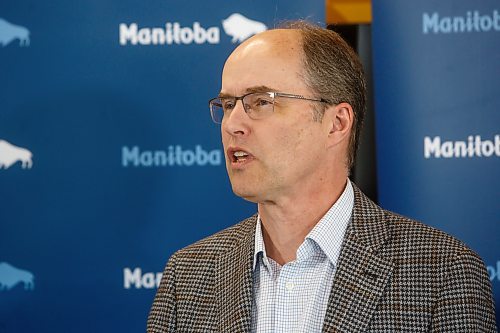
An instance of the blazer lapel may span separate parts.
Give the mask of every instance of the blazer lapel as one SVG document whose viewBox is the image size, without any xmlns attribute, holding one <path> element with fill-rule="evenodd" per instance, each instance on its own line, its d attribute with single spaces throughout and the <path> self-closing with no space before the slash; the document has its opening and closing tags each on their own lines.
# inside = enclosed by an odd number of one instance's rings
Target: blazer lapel
<svg viewBox="0 0 500 333">
<path fill-rule="evenodd" d="M 383 211 L 360 192 L 354 184 L 355 200 L 352 221 L 347 230 L 338 262 L 323 328 L 323 332 L 347 332 L 351 333 L 364 332 L 367 328 L 385 287 L 389 280 L 393 269 L 392 262 L 381 256 L 379 252 L 382 246 L 390 237 L 390 233 L 385 224 Z"/>
<path fill-rule="evenodd" d="M 217 307 L 219 314 L 219 328 L 218 332 L 237 333 L 245 333 L 250 331 L 251 321 L 252 299 L 252 285 L 253 281 L 252 276 L 252 267 L 254 247 L 254 238 L 256 219 L 256 215 L 243 222 L 243 231 L 237 245 L 232 249 L 220 256 L 216 262 L 215 273 L 216 271 L 215 282 Z"/>
</svg>

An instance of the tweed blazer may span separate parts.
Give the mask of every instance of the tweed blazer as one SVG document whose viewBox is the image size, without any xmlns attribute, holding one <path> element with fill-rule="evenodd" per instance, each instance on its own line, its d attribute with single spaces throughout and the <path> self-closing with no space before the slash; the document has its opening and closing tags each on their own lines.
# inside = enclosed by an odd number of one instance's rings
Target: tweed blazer
<svg viewBox="0 0 500 333">
<path fill-rule="evenodd" d="M 358 188 L 354 186 L 355 200 L 351 222 L 347 229 L 335 274 L 322 332 L 496 332 L 495 314 L 489 277 L 482 261 L 476 254 L 462 243 L 447 234 L 417 222 L 382 209 L 367 198 Z M 174 332 L 212 332 L 241 333 L 250 331 L 252 307 L 252 264 L 254 248 L 254 235 L 257 217 L 253 216 L 238 224 L 176 252 L 168 261 L 148 318 L 147 333 Z"/>
</svg>

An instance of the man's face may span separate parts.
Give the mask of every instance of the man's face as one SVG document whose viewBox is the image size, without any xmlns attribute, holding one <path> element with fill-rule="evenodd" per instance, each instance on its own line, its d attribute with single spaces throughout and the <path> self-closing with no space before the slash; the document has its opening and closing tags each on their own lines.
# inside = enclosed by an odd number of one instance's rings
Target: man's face
<svg viewBox="0 0 500 333">
<path fill-rule="evenodd" d="M 240 101 L 229 115 L 224 117 L 221 127 L 223 145 L 226 155 L 226 166 L 233 190 L 237 195 L 254 202 L 274 202 L 299 195 L 303 191 L 308 192 L 324 176 L 327 129 L 324 123 L 313 120 L 313 106 L 311 102 L 295 99 L 277 97 L 273 114 L 264 119 L 254 120 L 247 116 Z M 296 31 L 270 31 L 255 37 L 240 46 L 228 59 L 223 70 L 221 95 L 240 96 L 253 91 L 265 90 L 302 95 L 308 97 L 313 97 L 312 93 L 303 82 L 300 45 L 296 42 L 299 38 Z"/>
</svg>

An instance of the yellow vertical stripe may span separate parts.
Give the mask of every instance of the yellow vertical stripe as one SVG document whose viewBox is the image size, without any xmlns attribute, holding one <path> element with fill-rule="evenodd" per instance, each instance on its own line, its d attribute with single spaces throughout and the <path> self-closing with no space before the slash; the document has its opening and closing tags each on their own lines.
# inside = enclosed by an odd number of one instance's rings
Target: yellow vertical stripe
<svg viewBox="0 0 500 333">
<path fill-rule="evenodd" d="M 371 0 L 326 0 L 326 22 L 329 24 L 362 24 L 371 23 L 372 18 L 371 15 Z"/>
</svg>

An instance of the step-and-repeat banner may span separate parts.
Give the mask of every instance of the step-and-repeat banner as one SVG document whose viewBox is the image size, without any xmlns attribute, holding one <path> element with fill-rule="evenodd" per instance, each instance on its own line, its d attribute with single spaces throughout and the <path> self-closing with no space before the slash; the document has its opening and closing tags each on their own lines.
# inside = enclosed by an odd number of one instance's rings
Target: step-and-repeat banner
<svg viewBox="0 0 500 333">
<path fill-rule="evenodd" d="M 415 1 L 373 0 L 373 37 L 379 200 L 383 207 L 417 219 L 443 230 L 461 239 L 479 254 L 485 262 L 490 276 L 498 309 L 500 304 L 500 4 L 498 0 L 469 1 L 465 0 Z"/>
<path fill-rule="evenodd" d="M 9 0 L 0 2 L 0 332 L 140 332 L 145 330 L 146 318 L 166 261 L 174 251 L 253 214 L 256 207 L 232 195 L 226 174 L 219 126 L 211 122 L 207 101 L 219 93 L 221 72 L 225 58 L 242 40 L 288 19 L 304 18 L 324 23 L 324 1 L 274 0 L 223 1 L 119 0 L 110 1 L 88 0 L 62 1 Z"/>
</svg>

